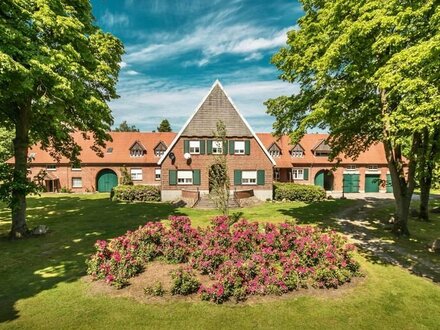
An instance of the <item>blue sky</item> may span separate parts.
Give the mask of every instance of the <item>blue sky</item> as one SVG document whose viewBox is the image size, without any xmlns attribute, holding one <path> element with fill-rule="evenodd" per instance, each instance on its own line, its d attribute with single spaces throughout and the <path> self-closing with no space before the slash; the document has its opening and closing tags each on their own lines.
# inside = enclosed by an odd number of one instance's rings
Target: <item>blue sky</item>
<svg viewBox="0 0 440 330">
<path fill-rule="evenodd" d="M 99 26 L 115 35 L 124 42 L 126 53 L 123 58 L 118 86 L 119 99 L 110 103 L 117 124 L 125 120 L 143 130 L 154 130 L 165 117 L 170 121 L 174 131 L 178 131 L 210 88 L 215 79 L 219 79 L 241 112 L 257 132 L 271 132 L 273 119 L 265 113 L 264 101 L 269 98 L 294 93 L 296 86 L 279 81 L 277 69 L 270 63 L 271 56 L 286 42 L 286 31 L 293 29 L 303 11 L 297 1 L 278 0 L 92 0 L 93 10 Z"/>
</svg>

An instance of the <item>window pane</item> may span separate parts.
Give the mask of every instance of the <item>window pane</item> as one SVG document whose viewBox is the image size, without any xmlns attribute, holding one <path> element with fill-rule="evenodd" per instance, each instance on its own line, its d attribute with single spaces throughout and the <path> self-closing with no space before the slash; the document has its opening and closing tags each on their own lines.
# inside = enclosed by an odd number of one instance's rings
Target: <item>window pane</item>
<svg viewBox="0 0 440 330">
<path fill-rule="evenodd" d="M 75 188 L 81 188 L 82 186 L 82 178 L 72 178 L 72 187 Z"/>
</svg>

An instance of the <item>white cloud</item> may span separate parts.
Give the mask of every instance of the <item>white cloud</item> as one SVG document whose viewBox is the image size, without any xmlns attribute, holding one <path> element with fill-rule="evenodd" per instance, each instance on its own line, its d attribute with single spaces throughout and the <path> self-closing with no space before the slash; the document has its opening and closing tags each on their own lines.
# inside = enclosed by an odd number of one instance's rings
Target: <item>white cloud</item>
<svg viewBox="0 0 440 330">
<path fill-rule="evenodd" d="M 106 10 L 104 14 L 100 19 L 100 23 L 105 26 L 110 28 L 116 26 L 125 27 L 129 25 L 129 19 L 127 15 L 125 14 L 116 14 L 112 13 L 108 10 Z"/>
<path fill-rule="evenodd" d="M 129 70 L 125 73 L 128 75 L 132 75 L 131 76 L 135 75 L 139 75 L 140 73 L 134 70 Z"/>
<path fill-rule="evenodd" d="M 245 57 L 244 60 L 245 61 L 255 61 L 253 60 L 257 61 L 263 58 L 264 56 L 263 54 L 259 53 L 251 53 L 251 54 Z"/>
<path fill-rule="evenodd" d="M 116 123 L 126 120 L 144 130 L 152 130 L 157 126 L 161 118 L 168 118 L 175 130 L 179 130 L 209 90 L 210 86 L 198 87 L 171 87 L 163 82 L 145 83 L 143 92 L 133 84 L 133 89 L 120 92 L 121 98 L 110 103 Z M 226 91 L 230 96 L 240 111 L 248 120 L 256 131 L 271 131 L 273 119 L 265 113 L 266 109 L 263 103 L 268 99 L 283 95 L 290 95 L 298 90 L 297 86 L 276 80 L 274 81 L 257 81 L 224 85 Z"/>
<path fill-rule="evenodd" d="M 120 68 L 122 69 L 126 67 L 127 67 L 127 63 L 123 61 L 122 60 L 119 64 Z"/>
</svg>

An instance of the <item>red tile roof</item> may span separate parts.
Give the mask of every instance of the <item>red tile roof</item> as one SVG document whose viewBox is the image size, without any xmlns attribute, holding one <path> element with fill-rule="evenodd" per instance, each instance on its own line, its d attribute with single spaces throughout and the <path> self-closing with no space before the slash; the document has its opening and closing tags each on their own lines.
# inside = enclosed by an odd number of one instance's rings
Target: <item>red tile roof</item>
<svg viewBox="0 0 440 330">
<path fill-rule="evenodd" d="M 160 158 L 154 155 L 154 148 L 162 141 L 168 148 L 177 133 L 172 132 L 110 132 L 113 141 L 107 143 L 103 158 L 99 157 L 90 147 L 92 144 L 92 140 L 83 140 L 81 133 L 74 134 L 74 139 L 82 148 L 80 159 L 83 164 L 96 164 L 101 163 L 106 164 L 145 163 L 156 164 Z M 336 163 L 328 161 L 327 157 L 314 156 L 312 150 L 321 141 L 327 138 L 329 134 L 307 134 L 301 139 L 300 144 L 304 150 L 304 157 L 291 157 L 290 150 L 295 146 L 291 144 L 288 136 L 283 136 L 278 139 L 274 137 L 269 133 L 256 133 L 263 144 L 267 149 L 275 142 L 281 150 L 281 156 L 274 158 L 278 167 L 288 168 L 298 164 L 318 164 L 322 165 Z M 387 164 L 382 144 L 378 143 L 362 154 L 354 161 L 343 157 L 342 164 Z M 54 163 L 55 161 L 48 152 L 41 150 L 38 145 L 29 150 L 29 155 L 34 152 L 35 154 L 32 164 L 41 164 Z M 137 141 L 143 145 L 147 151 L 145 155 L 140 157 L 131 157 L 129 148 Z M 62 158 L 60 163 L 70 163 L 66 158 Z M 111 153 L 106 152 L 109 148 L 113 149 Z M 12 162 L 12 159 L 7 162 Z"/>
<path fill-rule="evenodd" d="M 333 164 L 337 161 L 331 162 L 328 161 L 327 157 L 321 156 L 315 156 L 312 151 L 321 141 L 328 138 L 328 134 L 307 134 L 301 139 L 299 143 L 304 150 L 304 157 L 291 157 L 290 150 L 295 146 L 290 143 L 290 138 L 285 135 L 278 139 L 273 136 L 269 133 L 257 133 L 264 146 L 268 149 L 275 141 L 281 149 L 281 153 L 280 157 L 274 157 L 278 167 L 291 167 L 296 164 Z M 342 155 L 342 164 L 387 164 L 382 142 L 377 144 L 373 145 L 367 151 L 363 153 L 354 161 Z"/>
<path fill-rule="evenodd" d="M 112 163 L 116 164 L 135 163 L 156 163 L 160 159 L 154 155 L 154 149 L 162 140 L 168 147 L 176 134 L 172 132 L 110 132 L 113 142 L 107 142 L 104 152 L 104 157 L 100 157 L 90 148 L 93 144 L 92 140 L 84 140 L 81 134 L 77 133 L 73 134 L 75 141 L 83 148 L 79 158 L 83 164 L 97 163 Z M 28 153 L 36 153 L 32 163 L 39 164 L 54 163 L 55 161 L 48 152 L 41 150 L 38 145 L 30 149 Z M 139 142 L 147 151 L 145 155 L 140 157 L 131 157 L 129 148 L 133 146 L 135 142 Z M 69 160 L 63 157 L 59 163 L 69 163 Z M 113 152 L 105 152 L 111 148 Z"/>
</svg>

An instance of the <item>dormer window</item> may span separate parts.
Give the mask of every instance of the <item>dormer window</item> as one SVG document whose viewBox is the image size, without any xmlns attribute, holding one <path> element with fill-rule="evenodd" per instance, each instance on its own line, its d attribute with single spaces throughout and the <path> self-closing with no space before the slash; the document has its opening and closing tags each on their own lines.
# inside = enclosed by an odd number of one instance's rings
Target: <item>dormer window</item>
<svg viewBox="0 0 440 330">
<path fill-rule="evenodd" d="M 327 143 L 327 141 L 323 139 L 318 142 L 312 150 L 313 150 L 315 156 L 320 157 L 327 157 L 329 156 L 331 152 L 331 148 Z"/>
<path fill-rule="evenodd" d="M 269 154 L 273 157 L 280 157 L 281 153 L 281 150 L 279 146 L 275 143 L 274 143 L 268 148 Z"/>
<path fill-rule="evenodd" d="M 167 148 L 167 146 L 161 141 L 154 149 L 154 153 L 156 157 L 161 157 L 165 152 Z"/>
<path fill-rule="evenodd" d="M 146 154 L 146 150 L 144 146 L 138 141 L 136 141 L 130 148 L 130 156 L 133 157 L 142 157 Z"/>
<path fill-rule="evenodd" d="M 290 150 L 291 157 L 296 158 L 300 158 L 304 157 L 304 150 L 301 145 L 297 144 Z"/>
</svg>

